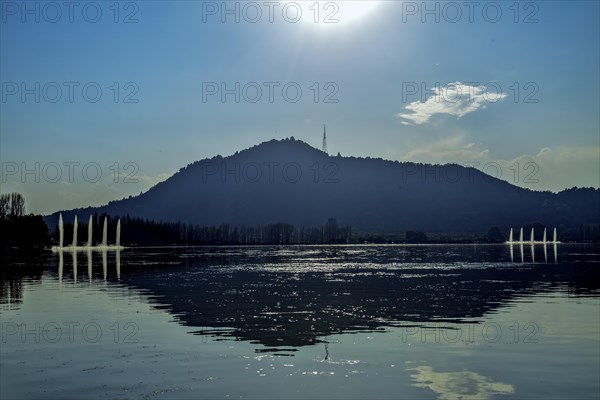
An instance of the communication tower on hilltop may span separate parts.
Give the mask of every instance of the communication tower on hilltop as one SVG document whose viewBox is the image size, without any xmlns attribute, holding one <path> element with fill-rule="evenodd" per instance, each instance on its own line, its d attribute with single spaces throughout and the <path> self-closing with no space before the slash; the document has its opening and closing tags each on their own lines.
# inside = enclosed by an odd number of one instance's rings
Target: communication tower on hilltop
<svg viewBox="0 0 600 400">
<path fill-rule="evenodd" d="M 327 143 L 326 132 L 326 128 L 324 124 L 323 140 L 322 149 L 323 152 L 328 154 Z"/>
</svg>

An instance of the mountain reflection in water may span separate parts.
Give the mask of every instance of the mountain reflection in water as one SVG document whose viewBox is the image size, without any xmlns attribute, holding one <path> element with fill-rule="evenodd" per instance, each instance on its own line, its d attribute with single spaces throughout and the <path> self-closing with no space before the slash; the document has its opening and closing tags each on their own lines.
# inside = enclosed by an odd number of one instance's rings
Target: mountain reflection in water
<svg viewBox="0 0 600 400">
<path fill-rule="evenodd" d="M 541 255 L 524 254 L 525 263 L 514 263 L 508 246 L 445 246 L 344 246 L 224 247 L 131 249 L 120 253 L 96 255 L 81 253 L 75 257 L 70 253 L 40 258 L 40 265 L 27 268 L 28 279 L 34 280 L 48 261 L 53 264 L 52 271 L 61 282 L 72 281 L 104 282 L 138 289 L 146 293 L 156 308 L 167 310 L 180 324 L 199 328 L 195 334 L 239 339 L 272 347 L 273 351 L 294 351 L 294 347 L 314 344 L 325 341 L 324 337 L 337 333 L 378 330 L 388 327 L 417 325 L 432 322 L 473 323 L 486 314 L 497 310 L 516 298 L 551 291 L 563 291 L 575 296 L 598 296 L 600 286 L 597 249 L 560 245 L 558 263 L 543 257 L 543 249 L 536 249 Z M 21 272 L 3 268 L 0 297 L 4 303 L 19 303 Z M 101 259 L 102 272 L 96 267 Z"/>
</svg>

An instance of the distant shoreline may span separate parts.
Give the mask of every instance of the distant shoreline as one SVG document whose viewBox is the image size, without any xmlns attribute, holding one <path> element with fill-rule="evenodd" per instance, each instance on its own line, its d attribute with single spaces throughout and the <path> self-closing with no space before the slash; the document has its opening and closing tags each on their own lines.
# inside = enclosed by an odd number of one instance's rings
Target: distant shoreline
<svg viewBox="0 0 600 400">
<path fill-rule="evenodd" d="M 484 242 L 430 242 L 426 243 L 347 243 L 341 244 L 337 243 L 327 244 L 243 244 L 217 244 L 195 245 L 140 245 L 142 246 L 130 245 L 126 246 L 122 251 L 137 249 L 183 248 L 202 248 L 225 247 L 237 247 L 242 248 L 253 247 L 257 248 L 274 247 L 362 247 L 366 246 L 375 247 L 416 247 L 439 246 L 509 246 L 512 244 L 501 242 L 496 243 Z M 562 242 L 556 244 L 558 245 L 595 245 L 600 246 L 600 242 Z M 543 243 L 535 243 L 534 246 L 541 247 Z M 520 246 L 521 244 L 513 242 L 512 246 Z M 522 246 L 530 246 L 530 243 L 523 243 Z M 545 245 L 550 246 L 554 244 L 549 242 Z M 67 247 L 64 251 L 70 251 Z M 43 251 L 50 251 L 50 248 Z"/>
</svg>

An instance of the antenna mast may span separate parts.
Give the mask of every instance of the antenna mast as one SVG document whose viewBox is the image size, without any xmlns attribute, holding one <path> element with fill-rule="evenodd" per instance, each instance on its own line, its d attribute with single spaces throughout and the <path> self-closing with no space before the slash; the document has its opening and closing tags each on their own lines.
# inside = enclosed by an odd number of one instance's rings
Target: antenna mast
<svg viewBox="0 0 600 400">
<path fill-rule="evenodd" d="M 327 154 L 328 154 L 327 143 L 326 132 L 326 128 L 324 124 L 323 140 L 322 149 L 322 151 Z"/>
</svg>

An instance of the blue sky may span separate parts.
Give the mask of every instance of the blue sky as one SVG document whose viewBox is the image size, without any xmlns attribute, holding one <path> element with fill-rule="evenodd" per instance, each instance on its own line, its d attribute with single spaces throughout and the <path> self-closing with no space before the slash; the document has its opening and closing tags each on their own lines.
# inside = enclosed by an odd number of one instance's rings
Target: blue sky
<svg viewBox="0 0 600 400">
<path fill-rule="evenodd" d="M 327 124 L 330 153 L 438 163 L 476 163 L 481 167 L 494 162 L 502 168 L 502 179 L 537 190 L 559 190 L 574 186 L 600 186 L 599 70 L 600 11 L 598 2 L 518 2 L 518 16 L 513 2 L 477 2 L 471 21 L 463 2 L 451 3 L 460 7 L 461 17 L 446 3 L 427 2 L 429 9 L 439 8 L 439 16 L 423 13 L 422 2 L 380 1 L 376 5 L 335 2 L 336 8 L 325 9 L 326 2 L 318 2 L 320 22 L 315 24 L 309 2 L 301 2 L 302 18 L 294 24 L 281 14 L 286 2 L 278 2 L 272 23 L 268 21 L 268 8 L 256 1 L 263 14 L 258 23 L 244 21 L 256 14 L 241 1 L 239 24 L 231 14 L 221 22 L 221 2 L 119 2 L 119 16 L 115 16 L 114 2 L 80 2 L 70 23 L 68 9 L 58 3 L 63 15 L 54 24 L 55 10 L 41 2 L 26 3 L 40 15 L 24 13 L 21 2 L 1 1 L 0 52 L 1 95 L 0 128 L 0 157 L 3 164 L 2 192 L 17 190 L 26 196 L 28 211 L 48 213 L 58 209 L 99 204 L 143 191 L 191 162 L 218 154 L 227 155 L 262 141 L 293 136 L 319 147 L 323 123 Z M 264 89 L 256 104 L 228 94 L 223 103 L 219 94 L 202 96 L 210 81 L 231 88 L 254 82 Z M 281 89 L 286 84 L 302 88 L 302 95 L 296 103 L 286 102 Z M 82 166 L 92 162 L 101 169 L 102 179 L 82 179 Z M 536 163 L 535 182 L 523 181 L 524 164 Z M 62 177 L 56 183 L 44 178 L 42 169 L 54 177 L 53 162 L 61 166 Z M 81 89 L 87 84 L 90 100 L 99 86 L 103 93 L 97 102 L 87 101 Z M 40 164 L 40 182 L 35 182 L 35 173 L 21 177 L 22 167 L 34 169 Z M 427 98 L 402 92 L 415 87 L 429 89 Z M 124 175 L 115 176 L 115 162 L 121 174 L 132 172 L 138 183 L 123 182 Z M 334 10 L 339 23 L 324 24 L 321 18 Z M 277 82 L 271 103 L 265 82 Z M 68 180 L 69 162 L 76 162 L 72 182 Z M 35 92 L 21 98 L 22 84 Z M 97 23 L 91 23 L 97 9 L 103 12 Z M 56 86 L 62 87 L 61 97 L 54 102 Z M 253 98 L 255 86 L 249 85 L 246 97 Z M 519 162 L 520 176 L 515 180 L 514 164 Z M 136 23 L 122 23 L 130 12 Z M 73 102 L 69 101 L 68 84 L 73 86 Z M 135 163 L 136 168 L 123 170 L 127 162 Z M 314 101 L 316 82 L 319 89 L 318 103 Z M 336 104 L 323 101 L 331 93 Z M 491 22 L 499 9 L 502 13 L 497 22 Z M 435 87 L 441 88 L 437 97 L 432 94 Z M 285 9 L 295 11 L 294 3 Z"/>
</svg>

